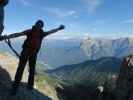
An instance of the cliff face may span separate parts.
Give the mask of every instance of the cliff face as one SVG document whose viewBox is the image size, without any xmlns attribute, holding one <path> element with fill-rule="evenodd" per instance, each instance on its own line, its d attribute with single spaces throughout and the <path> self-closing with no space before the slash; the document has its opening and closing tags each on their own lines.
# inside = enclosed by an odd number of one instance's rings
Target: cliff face
<svg viewBox="0 0 133 100">
<path fill-rule="evenodd" d="M 116 89 L 116 93 L 117 95 L 116 96 L 117 100 L 133 100 L 133 56 L 131 55 L 126 57 L 123 59 L 122 65 L 120 71 L 119 78 L 118 78 L 116 86 L 117 86 Z"/>
</svg>

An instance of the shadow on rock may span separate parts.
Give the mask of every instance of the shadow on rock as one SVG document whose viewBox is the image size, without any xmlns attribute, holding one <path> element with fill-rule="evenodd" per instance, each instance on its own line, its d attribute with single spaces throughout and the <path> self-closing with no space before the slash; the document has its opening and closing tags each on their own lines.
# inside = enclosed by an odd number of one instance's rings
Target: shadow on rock
<svg viewBox="0 0 133 100">
<path fill-rule="evenodd" d="M 56 88 L 56 89 L 58 93 L 59 98 L 62 100 L 100 100 L 98 99 L 100 96 L 100 91 L 96 89 L 86 86 L 82 85 L 75 85 L 71 86 L 63 87 L 63 89 L 59 88 Z"/>
</svg>

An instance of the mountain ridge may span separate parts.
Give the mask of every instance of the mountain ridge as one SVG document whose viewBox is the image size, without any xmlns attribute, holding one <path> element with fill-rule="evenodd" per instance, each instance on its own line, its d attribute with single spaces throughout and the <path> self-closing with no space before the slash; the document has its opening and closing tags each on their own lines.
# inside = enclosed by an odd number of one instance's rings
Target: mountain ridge
<svg viewBox="0 0 133 100">
<path fill-rule="evenodd" d="M 99 39 L 99 38 L 97 39 L 89 37 L 87 38 L 83 41 L 81 46 L 84 51 L 88 57 L 88 59 L 98 59 L 104 57 L 110 57 L 114 56 L 115 57 L 122 58 L 131 54 L 133 54 L 133 38 L 126 38 L 110 39 Z"/>
<path fill-rule="evenodd" d="M 68 65 L 58 68 L 54 70 L 48 70 L 47 72 L 60 79 L 61 80 L 62 80 L 71 84 L 86 84 L 87 80 L 88 82 L 88 83 L 92 81 L 92 82 L 97 83 L 96 81 L 98 80 L 99 81 L 104 79 L 104 81 L 109 77 L 111 77 L 113 75 L 118 74 L 121 63 L 121 59 L 114 57 L 104 57 L 106 58 L 101 58 L 97 60 L 91 60 L 91 61 L 89 60 L 85 62 L 77 64 Z"/>
</svg>

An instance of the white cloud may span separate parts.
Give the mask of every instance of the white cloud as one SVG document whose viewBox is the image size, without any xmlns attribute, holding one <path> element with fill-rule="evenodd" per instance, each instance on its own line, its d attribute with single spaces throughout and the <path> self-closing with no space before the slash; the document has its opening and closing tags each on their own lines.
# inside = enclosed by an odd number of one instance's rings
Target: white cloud
<svg viewBox="0 0 133 100">
<path fill-rule="evenodd" d="M 21 4 L 28 7 L 32 6 L 32 4 L 27 0 L 18 0 Z"/>
<path fill-rule="evenodd" d="M 122 21 L 122 23 L 129 24 L 133 24 L 133 19 L 129 19 Z"/>
<path fill-rule="evenodd" d="M 63 19 L 67 17 L 71 17 L 70 16 L 75 18 L 79 17 L 77 16 L 77 12 L 74 10 L 66 11 L 58 8 L 46 7 L 48 8 L 44 7 L 46 8 L 41 8 L 45 11 L 47 11 L 47 12 L 52 14 L 59 18 Z"/>
<path fill-rule="evenodd" d="M 103 4 L 103 0 L 84 0 L 85 5 L 86 4 L 89 11 L 90 12 L 95 12 L 95 11 L 99 6 Z"/>
</svg>

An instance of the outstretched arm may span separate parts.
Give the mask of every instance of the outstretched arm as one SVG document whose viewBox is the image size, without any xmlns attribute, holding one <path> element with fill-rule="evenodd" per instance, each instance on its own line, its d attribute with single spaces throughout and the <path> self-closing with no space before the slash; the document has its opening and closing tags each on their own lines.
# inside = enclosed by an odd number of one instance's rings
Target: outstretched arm
<svg viewBox="0 0 133 100">
<path fill-rule="evenodd" d="M 44 34 L 48 34 L 46 35 L 52 34 L 64 29 L 66 27 L 64 25 L 60 25 L 58 28 L 50 30 L 51 31 L 44 32 Z"/>
<path fill-rule="evenodd" d="M 24 36 L 29 34 L 30 30 L 26 30 L 21 32 L 8 35 L 7 37 L 13 38 L 17 37 Z"/>
<path fill-rule="evenodd" d="M 12 33 L 14 34 L 0 36 L 0 41 L 7 39 L 15 38 L 27 35 L 29 34 L 30 30 L 28 30 L 18 33 Z"/>
</svg>

